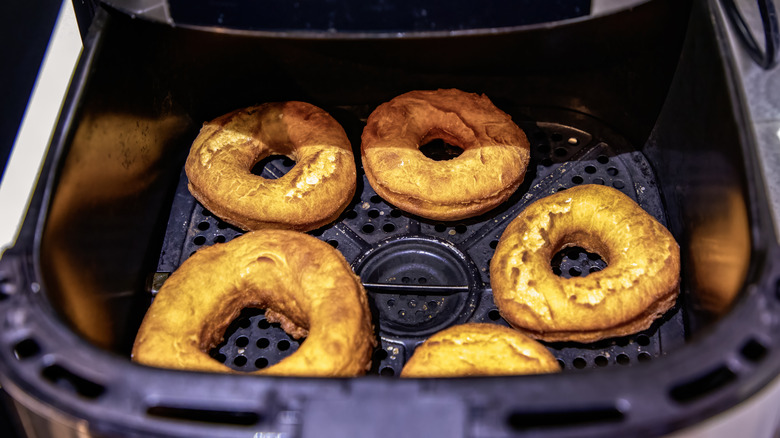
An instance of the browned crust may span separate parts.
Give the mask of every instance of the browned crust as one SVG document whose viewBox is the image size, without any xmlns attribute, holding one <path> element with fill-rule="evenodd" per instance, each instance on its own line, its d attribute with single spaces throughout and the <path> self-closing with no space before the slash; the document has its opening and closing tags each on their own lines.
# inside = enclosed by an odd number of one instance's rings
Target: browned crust
<svg viewBox="0 0 780 438">
<path fill-rule="evenodd" d="M 296 352 L 271 367 L 252 373 L 270 375 L 348 377 L 364 374 L 371 364 L 371 354 L 376 343 L 365 290 L 342 255 L 328 244 L 306 234 L 282 230 L 265 230 L 246 233 L 225 244 L 217 244 L 201 249 L 183 263 L 164 284 L 144 318 L 133 347 L 132 360 L 146 365 L 165 368 L 218 372 L 236 372 L 210 357 L 207 352 L 219 343 L 227 326 L 246 307 L 266 308 L 267 319 L 281 323 L 283 329 L 295 337 L 307 337 Z"/>
<path fill-rule="evenodd" d="M 401 372 L 401 377 L 453 377 L 550 373 L 560 371 L 560 367 L 556 359 L 546 347 L 523 334 L 510 328 L 493 324 L 470 323 L 454 326 L 436 333 L 415 349 L 414 353 Z"/>
<path fill-rule="evenodd" d="M 501 237 L 490 265 L 491 279 L 495 302 L 501 314 L 512 326 L 537 339 L 548 341 L 566 341 L 591 342 L 611 337 L 628 335 L 647 328 L 674 305 L 679 292 L 680 270 L 679 247 L 671 233 L 624 194 L 614 189 L 598 185 L 585 185 L 571 188 L 534 202 L 512 221 Z M 580 246 L 600 254 L 608 264 L 607 268 L 584 277 L 565 279 L 552 273 L 550 261 L 556 252 L 567 246 Z"/>
<path fill-rule="evenodd" d="M 441 90 L 434 91 L 420 90 L 408 92 L 380 105 L 369 117 L 362 136 L 361 151 L 364 169 L 372 188 L 386 200 L 404 210 L 426 218 L 441 220 L 457 220 L 485 213 L 508 199 L 523 181 L 530 156 L 528 141 L 523 131 L 512 121 L 510 116 L 494 106 L 486 96 L 453 89 Z M 434 161 L 418 151 L 421 144 L 438 137 L 465 150 L 460 156 L 448 161 Z"/>
<path fill-rule="evenodd" d="M 273 229 L 286 229 L 305 231 L 316 229 L 335 220 L 351 201 L 356 189 L 356 170 L 350 143 L 342 127 L 326 112 L 308 103 L 291 101 L 265 104 L 234 111 L 205 124 L 192 146 L 185 165 L 185 170 L 189 180 L 188 188 L 195 198 L 208 209 L 223 220 L 244 230 Z M 284 176 L 274 181 L 251 174 L 251 169 L 257 162 L 270 155 L 286 155 L 297 161 L 296 165 Z"/>
</svg>

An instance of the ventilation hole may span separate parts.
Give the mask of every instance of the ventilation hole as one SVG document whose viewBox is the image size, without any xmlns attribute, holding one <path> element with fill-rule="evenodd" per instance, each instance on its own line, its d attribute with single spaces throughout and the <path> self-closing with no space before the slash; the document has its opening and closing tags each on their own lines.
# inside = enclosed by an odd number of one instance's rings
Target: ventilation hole
<svg viewBox="0 0 780 438">
<path fill-rule="evenodd" d="M 354 219 L 358 217 L 358 213 L 356 211 L 352 210 L 351 210 L 346 213 L 346 218 L 349 219 Z"/>
<path fill-rule="evenodd" d="M 622 353 L 616 356 L 616 362 L 621 365 L 627 365 L 630 363 L 630 359 L 628 355 Z"/>
<path fill-rule="evenodd" d="M 339 242 L 335 240 L 331 239 L 326 242 L 334 248 L 338 248 L 339 244 Z"/>
<path fill-rule="evenodd" d="M 605 181 L 603 179 L 599 178 L 596 178 L 594 179 L 593 180 L 593 184 L 605 185 Z"/>
<path fill-rule="evenodd" d="M 641 352 L 640 354 L 639 352 L 638 358 L 639 362 L 648 362 L 652 360 L 652 357 L 649 353 L 645 352 Z"/>
<path fill-rule="evenodd" d="M 608 365 L 608 359 L 604 356 L 599 355 L 594 359 L 594 363 L 599 367 L 603 367 Z"/>
<path fill-rule="evenodd" d="M 371 210 L 367 213 L 370 218 L 378 218 L 380 215 L 380 211 L 378 210 Z"/>
<path fill-rule="evenodd" d="M 436 310 L 434 309 L 438 306 L 438 302 L 436 301 L 429 301 L 427 304 L 428 308 L 431 310 Z"/>
<path fill-rule="evenodd" d="M 541 161 L 541 165 L 545 167 L 550 167 L 553 165 L 553 161 L 551 159 L 547 158 L 546 158 Z"/>
<path fill-rule="evenodd" d="M 208 222 L 204 221 L 202 222 L 200 222 L 197 227 L 199 230 L 204 231 L 208 230 L 210 228 L 210 224 Z"/>
<path fill-rule="evenodd" d="M 258 327 L 261 329 L 266 329 L 270 328 L 271 325 L 270 322 L 265 319 L 263 319 L 258 322 Z"/>
<path fill-rule="evenodd" d="M 538 411 L 516 412 L 510 414 L 507 418 L 507 423 L 510 428 L 516 431 L 537 430 L 544 428 L 553 428 L 557 430 L 564 427 L 571 427 L 584 424 L 590 425 L 619 422 L 624 419 L 624 415 L 621 411 L 614 407 L 600 407 L 596 406 L 579 409 L 564 411 Z"/>
<path fill-rule="evenodd" d="M 554 150 L 554 154 L 559 157 L 563 157 L 567 155 L 568 152 L 567 149 L 563 148 L 557 148 Z"/>
<path fill-rule="evenodd" d="M 408 277 L 402 277 L 401 281 L 403 282 L 401 283 L 407 284 L 411 282 L 411 279 Z"/>
<path fill-rule="evenodd" d="M 277 343 L 277 347 L 279 351 L 287 351 L 290 347 L 291 345 L 289 341 L 287 340 L 281 340 Z"/>
<path fill-rule="evenodd" d="M 382 198 L 381 197 L 377 195 L 374 195 L 370 197 L 370 202 L 377 204 L 382 202 Z"/>
<path fill-rule="evenodd" d="M 246 357 L 244 356 L 239 355 L 234 358 L 233 363 L 235 366 L 242 367 L 246 365 L 247 361 L 248 361 Z"/>
<path fill-rule="evenodd" d="M 446 231 L 447 228 L 446 225 L 439 223 L 434 226 L 434 230 L 437 232 L 441 233 Z"/>
<path fill-rule="evenodd" d="M 225 243 L 226 241 L 226 237 L 222 235 L 219 235 L 215 237 L 214 240 L 215 243 Z"/>
<path fill-rule="evenodd" d="M 561 370 L 565 369 L 565 362 L 561 359 L 557 359 L 558 364 Z"/>
<path fill-rule="evenodd" d="M 493 321 L 498 321 L 501 317 L 500 313 L 497 309 L 493 309 L 488 312 L 488 318 Z"/>
<path fill-rule="evenodd" d="M 147 412 L 150 416 L 204 423 L 248 426 L 260 423 L 262 419 L 258 414 L 251 412 L 244 412 L 213 410 L 195 409 L 160 406 L 155 406 L 147 409 Z"/>
<path fill-rule="evenodd" d="M 391 377 L 395 375 L 395 372 L 393 368 L 389 367 L 385 367 L 380 371 L 380 375 L 383 376 L 387 377 Z"/>
<path fill-rule="evenodd" d="M 610 176 L 614 176 L 618 175 L 619 172 L 617 168 L 613 167 L 609 167 L 606 172 Z"/>
<path fill-rule="evenodd" d="M 466 225 L 462 224 L 460 224 L 455 227 L 455 229 L 456 233 L 461 234 L 462 234 L 466 233 L 468 229 Z"/>
<path fill-rule="evenodd" d="M 373 232 L 374 232 L 375 228 L 372 224 L 366 224 L 362 227 L 362 231 L 366 234 L 369 234 Z"/>
<path fill-rule="evenodd" d="M 622 189 L 626 186 L 625 185 L 621 180 L 615 180 L 613 183 L 613 187 L 615 187 L 617 189 Z"/>
<path fill-rule="evenodd" d="M 765 358 L 768 351 L 766 347 L 754 339 L 749 339 L 743 346 L 740 350 L 741 355 L 752 362 L 758 362 Z"/>
<path fill-rule="evenodd" d="M 492 240 L 489 245 L 491 249 L 496 249 L 499 242 L 498 240 Z"/>
<path fill-rule="evenodd" d="M 250 327 L 251 323 L 250 319 L 248 318 L 241 318 L 237 323 L 238 326 L 245 329 L 249 327 Z"/>
<path fill-rule="evenodd" d="M 585 359 L 580 357 L 573 359 L 573 366 L 578 369 L 582 369 L 586 367 L 587 363 Z"/>
<path fill-rule="evenodd" d="M 385 233 L 390 233 L 396 230 L 395 224 L 389 223 L 383 225 L 383 231 L 387 232 Z"/>
<path fill-rule="evenodd" d="M 261 338 L 257 340 L 256 345 L 258 348 L 263 349 L 267 348 L 270 344 L 270 343 L 269 339 L 265 338 Z"/>
<path fill-rule="evenodd" d="M 257 369 L 261 369 L 265 368 L 269 365 L 269 361 L 265 358 L 260 357 L 256 360 L 254 364 Z"/>
<path fill-rule="evenodd" d="M 601 267 L 600 269 L 598 266 L 594 266 L 589 268 L 589 273 L 593 273 L 596 272 L 601 271 Z"/>
<path fill-rule="evenodd" d="M 724 365 L 691 380 L 677 385 L 671 389 L 670 394 L 673 399 L 681 403 L 685 403 L 693 401 L 702 397 L 736 380 L 736 374 Z"/>
<path fill-rule="evenodd" d="M 199 246 L 204 244 L 206 242 L 206 238 L 203 236 L 198 236 L 194 238 L 193 241 L 194 244 Z"/>
<path fill-rule="evenodd" d="M 607 164 L 609 161 L 609 157 L 605 156 L 606 155 L 602 155 L 597 158 L 597 161 L 602 164 Z"/>
<path fill-rule="evenodd" d="M 392 211 L 391 209 L 390 215 L 391 217 L 396 218 L 401 217 L 402 213 L 401 210 L 397 209 L 393 209 Z"/>
<path fill-rule="evenodd" d="M 94 399 L 100 397 L 105 391 L 105 387 L 97 383 L 84 378 L 74 373 L 59 365 L 55 364 L 47 367 L 42 370 L 42 376 L 51 383 L 59 387 L 78 394 L 87 398 Z"/>
<path fill-rule="evenodd" d="M 568 272 L 573 277 L 579 277 L 582 273 L 582 272 L 579 267 L 571 267 Z"/>
<path fill-rule="evenodd" d="M 636 341 L 639 345 L 644 346 L 648 346 L 650 343 L 650 338 L 646 335 L 639 335 L 636 337 Z"/>
<path fill-rule="evenodd" d="M 393 307 L 395 304 L 396 303 L 394 299 L 391 299 L 387 300 L 387 303 L 388 307 Z"/>
<path fill-rule="evenodd" d="M 590 165 L 585 167 L 585 172 L 589 174 L 593 174 L 597 172 L 597 171 L 596 167 Z"/>
<path fill-rule="evenodd" d="M 563 136 L 559 133 L 553 133 L 550 137 L 551 140 L 555 142 L 558 142 L 562 140 L 563 138 Z"/>
<path fill-rule="evenodd" d="M 420 152 L 427 157 L 435 161 L 442 161 L 454 159 L 462 154 L 464 150 L 458 146 L 450 144 L 441 139 L 433 139 L 433 140 L 419 147 Z"/>
<path fill-rule="evenodd" d="M 249 339 L 245 336 L 241 336 L 236 339 L 235 344 L 237 347 L 242 348 L 246 347 L 249 343 Z"/>
<path fill-rule="evenodd" d="M 219 353 L 212 357 L 219 362 L 224 364 L 227 360 L 227 358 L 225 354 Z"/>
<path fill-rule="evenodd" d="M 427 282 L 427 278 L 423 277 L 421 277 L 418 279 L 418 283 L 421 284 L 426 284 Z"/>
<path fill-rule="evenodd" d="M 31 339 L 26 339 L 19 342 L 15 345 L 13 350 L 16 358 L 20 360 L 25 359 L 32 357 L 36 355 L 41 351 L 39 344 L 35 340 Z"/>
<path fill-rule="evenodd" d="M 0 300 L 4 300 L 14 294 L 15 290 L 15 285 L 9 278 L 5 277 L 0 277 Z"/>
<path fill-rule="evenodd" d="M 585 181 L 584 180 L 581 176 L 577 175 L 578 176 L 575 176 L 571 179 L 572 183 L 577 184 L 581 184 Z"/>
<path fill-rule="evenodd" d="M 388 352 L 383 349 L 379 348 L 374 351 L 373 356 L 373 360 L 377 361 L 381 361 L 386 359 L 388 356 Z"/>
<path fill-rule="evenodd" d="M 219 221 L 221 222 L 218 222 L 217 227 L 218 229 L 222 229 L 223 230 L 228 228 L 229 226 L 230 225 L 223 221 Z"/>
</svg>

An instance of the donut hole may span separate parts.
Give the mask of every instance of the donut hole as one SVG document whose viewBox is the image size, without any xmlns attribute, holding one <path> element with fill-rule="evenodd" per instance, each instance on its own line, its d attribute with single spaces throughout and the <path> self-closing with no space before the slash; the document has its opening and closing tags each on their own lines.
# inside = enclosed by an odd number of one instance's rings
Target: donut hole
<svg viewBox="0 0 780 438">
<path fill-rule="evenodd" d="M 283 176 L 295 165 L 295 161 L 288 157 L 283 155 L 271 155 L 260 160 L 251 168 L 250 172 L 255 175 L 270 180 L 281 178 Z"/>
<path fill-rule="evenodd" d="M 590 274 L 603 270 L 607 265 L 606 261 L 597 253 L 591 252 L 580 246 L 570 246 L 562 249 L 555 253 L 550 263 L 550 266 L 554 274 L 564 278 L 580 277 L 584 277 Z"/>
<path fill-rule="evenodd" d="M 437 161 L 444 161 L 453 159 L 461 155 L 464 150 L 460 147 L 446 142 L 442 139 L 436 138 L 420 146 L 419 149 L 422 154 L 431 159 Z"/>
</svg>

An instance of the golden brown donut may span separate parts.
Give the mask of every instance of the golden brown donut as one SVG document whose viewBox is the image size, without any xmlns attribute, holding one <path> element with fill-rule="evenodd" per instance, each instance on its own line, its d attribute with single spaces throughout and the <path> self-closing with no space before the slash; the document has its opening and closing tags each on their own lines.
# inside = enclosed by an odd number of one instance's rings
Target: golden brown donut
<svg viewBox="0 0 780 438">
<path fill-rule="evenodd" d="M 307 336 L 297 351 L 273 366 L 253 373 L 258 374 L 296 376 L 353 376 L 362 374 L 370 367 L 371 355 L 375 340 L 365 291 L 343 256 L 328 244 L 306 234 L 283 230 L 265 230 L 246 233 L 224 244 L 217 244 L 200 250 L 190 257 L 167 279 L 144 318 L 136 338 L 132 353 L 132 359 L 148 366 L 216 372 L 235 372 L 209 356 L 207 352 L 221 341 L 226 327 L 247 307 L 265 308 L 268 320 L 280 322 L 287 333 L 297 338 Z"/>
<path fill-rule="evenodd" d="M 190 191 L 197 200 L 213 213 L 225 221 L 245 230 L 252 230 L 273 228 L 306 231 L 318 228 L 336 219 L 353 198 L 356 185 L 356 170 L 350 143 L 342 127 L 326 111 L 307 103 L 291 101 L 265 104 L 234 111 L 205 124 L 192 145 L 185 166 Z M 296 165 L 280 179 L 267 179 L 251 173 L 252 166 L 269 155 L 285 155 L 296 161 Z"/>
<path fill-rule="evenodd" d="M 490 265 L 491 282 L 495 303 L 504 319 L 514 327 L 535 338 L 547 341 L 567 341 L 590 342 L 606 338 L 631 334 L 649 327 L 653 321 L 674 305 L 677 296 L 680 277 L 679 246 L 669 231 L 626 195 L 614 189 L 599 185 L 581 185 L 559 192 L 534 202 L 512 221 L 502 235 Z M 553 273 L 550 263 L 553 256 L 562 248 L 577 246 L 601 256 L 608 266 L 602 270 L 583 277 L 563 278 Z"/>
<path fill-rule="evenodd" d="M 438 220 L 457 220 L 482 214 L 505 201 L 522 183 L 529 160 L 529 143 L 523 131 L 512 121 L 510 116 L 494 106 L 488 97 L 453 89 L 432 91 L 411 91 L 382 104 L 372 112 L 363 131 L 361 150 L 363 166 L 370 185 L 382 198 L 404 210 L 423 217 Z M 418 148 L 436 138 L 463 149 L 462 154 L 450 160 L 436 161 L 425 156 Z"/>
<path fill-rule="evenodd" d="M 560 371 L 560 367 L 555 357 L 543 345 L 515 330 L 493 324 L 471 323 L 451 327 L 437 333 L 415 349 L 414 353 L 402 370 L 401 377 L 451 377 L 550 373 Z"/>
</svg>

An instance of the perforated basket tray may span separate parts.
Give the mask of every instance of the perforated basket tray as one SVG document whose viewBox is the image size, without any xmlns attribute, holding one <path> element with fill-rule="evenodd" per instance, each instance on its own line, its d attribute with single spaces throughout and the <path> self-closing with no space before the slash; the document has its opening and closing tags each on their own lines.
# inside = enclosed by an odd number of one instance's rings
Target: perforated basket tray
<svg viewBox="0 0 780 438">
<path fill-rule="evenodd" d="M 376 195 L 358 165 L 359 183 L 355 199 L 337 221 L 311 233 L 341 251 L 361 279 L 370 297 L 371 308 L 381 343 L 373 358 L 372 372 L 387 376 L 398 375 L 417 345 L 436 332 L 453 325 L 469 322 L 484 322 L 507 325 L 494 305 L 489 275 L 489 263 L 503 230 L 528 204 L 555 192 L 580 184 L 604 184 L 621 190 L 662 223 L 666 220 L 659 193 L 647 160 L 622 138 L 595 120 L 573 113 L 518 109 L 514 115 L 532 143 L 531 160 L 525 182 L 507 202 L 482 216 L 457 222 L 436 222 L 410 215 L 389 204 Z M 637 334 L 590 344 L 556 343 L 548 345 L 564 369 L 628 365 L 641 361 L 648 361 L 684 343 L 685 323 L 679 303 L 649 329 Z M 153 288 L 154 293 L 165 278 L 193 253 L 204 246 L 228 241 L 242 233 L 209 212 L 188 194 L 186 175 L 182 171 Z M 280 327 L 265 320 L 262 309 L 246 309 L 228 329 L 224 342 L 211 352 L 214 358 L 237 370 L 250 371 L 267 367 L 296 351 L 302 341 L 291 338 Z M 552 270 L 563 277 L 584 276 L 607 265 L 599 256 L 575 247 L 561 252 L 552 261 Z M 295 163 L 287 157 L 270 157 L 256 167 L 255 172 L 266 178 L 276 178 L 286 173 Z M 452 150 L 439 143 L 429 153 L 445 160 Z M 351 112 L 364 122 L 368 114 L 361 108 L 341 108 L 334 113 Z M 359 138 L 359 131 L 350 135 Z"/>
</svg>

